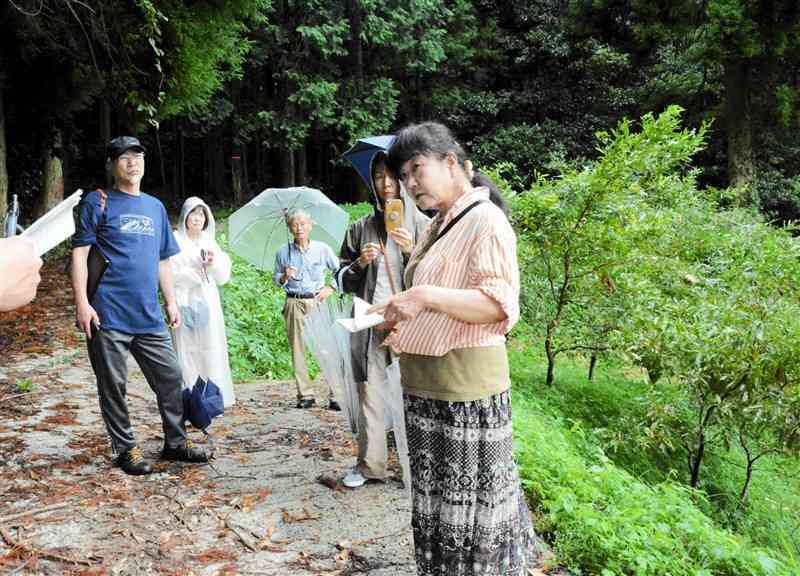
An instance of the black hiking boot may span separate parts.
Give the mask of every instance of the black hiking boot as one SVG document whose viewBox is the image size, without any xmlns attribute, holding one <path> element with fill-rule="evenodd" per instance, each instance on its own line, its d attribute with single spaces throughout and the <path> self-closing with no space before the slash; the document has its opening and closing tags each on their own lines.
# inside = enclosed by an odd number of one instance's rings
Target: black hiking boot
<svg viewBox="0 0 800 576">
<path fill-rule="evenodd" d="M 163 450 L 161 458 L 165 460 L 186 462 L 193 463 L 205 463 L 209 461 L 209 455 L 201 448 L 196 446 L 191 440 L 187 440 L 183 446 L 174 447 L 165 446 Z"/>
<path fill-rule="evenodd" d="M 317 404 L 314 398 L 302 398 L 298 400 L 296 407 L 302 409 L 308 409 L 313 407 Z"/>
<path fill-rule="evenodd" d="M 138 446 L 134 446 L 120 454 L 116 459 L 116 463 L 127 475 L 146 475 L 152 473 L 152 469 L 150 463 L 145 460 L 142 451 Z"/>
</svg>

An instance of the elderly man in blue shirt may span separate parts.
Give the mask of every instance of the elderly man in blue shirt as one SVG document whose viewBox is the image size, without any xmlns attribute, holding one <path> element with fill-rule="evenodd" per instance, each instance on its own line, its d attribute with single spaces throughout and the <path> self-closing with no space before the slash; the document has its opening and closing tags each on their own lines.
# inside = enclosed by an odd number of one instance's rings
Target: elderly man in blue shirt
<svg viewBox="0 0 800 576">
<path fill-rule="evenodd" d="M 286 215 L 287 226 L 293 237 L 294 242 L 288 242 L 277 251 L 274 270 L 274 282 L 285 290 L 286 300 L 283 313 L 286 324 L 288 340 L 292 349 L 292 360 L 297 388 L 297 408 L 312 408 L 315 404 L 313 390 L 305 359 L 305 348 L 303 340 L 303 324 L 305 317 L 318 303 L 323 301 L 335 291 L 334 287 L 325 285 L 325 268 L 335 273 L 339 266 L 339 260 L 331 248 L 324 243 L 310 239 L 313 223 L 309 214 L 302 210 L 295 210 Z M 329 402 L 329 409 L 338 410 L 339 406 L 331 396 Z"/>
</svg>

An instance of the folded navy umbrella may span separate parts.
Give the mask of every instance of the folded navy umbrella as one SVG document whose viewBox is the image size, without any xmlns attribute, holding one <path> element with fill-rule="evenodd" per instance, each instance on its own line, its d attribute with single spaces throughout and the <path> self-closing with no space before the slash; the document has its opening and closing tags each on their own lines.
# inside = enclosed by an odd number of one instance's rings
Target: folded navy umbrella
<svg viewBox="0 0 800 576">
<path fill-rule="evenodd" d="M 210 379 L 205 381 L 199 376 L 191 389 L 187 388 L 183 389 L 183 415 L 184 421 L 188 421 L 196 428 L 205 432 L 214 418 L 224 413 L 224 401 L 220 388 Z"/>
</svg>

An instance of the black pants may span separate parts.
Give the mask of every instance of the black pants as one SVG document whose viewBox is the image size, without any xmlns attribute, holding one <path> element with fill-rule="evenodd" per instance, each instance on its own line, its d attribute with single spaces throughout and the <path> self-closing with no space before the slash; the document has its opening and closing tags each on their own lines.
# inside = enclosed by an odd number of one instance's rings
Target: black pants
<svg viewBox="0 0 800 576">
<path fill-rule="evenodd" d="M 126 400 L 127 374 L 127 355 L 131 353 L 141 369 L 149 385 L 156 395 L 164 433 L 166 445 L 173 448 L 185 445 L 186 435 L 183 419 L 182 388 L 182 375 L 169 333 L 165 331 L 157 334 L 129 334 L 112 330 L 99 330 L 88 343 L 89 357 L 96 377 L 101 412 L 110 437 L 114 453 L 118 454 L 136 445 Z"/>
</svg>

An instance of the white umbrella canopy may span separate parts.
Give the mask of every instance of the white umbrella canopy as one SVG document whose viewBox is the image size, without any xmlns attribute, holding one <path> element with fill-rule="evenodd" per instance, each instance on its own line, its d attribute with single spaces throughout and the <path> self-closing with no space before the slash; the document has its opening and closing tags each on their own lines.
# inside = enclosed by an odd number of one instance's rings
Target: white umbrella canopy
<svg viewBox="0 0 800 576">
<path fill-rule="evenodd" d="M 269 271 L 273 270 L 276 251 L 285 243 L 292 240 L 286 225 L 286 216 L 294 210 L 301 209 L 309 214 L 313 222 L 311 239 L 321 241 L 329 245 L 335 253 L 339 252 L 349 221 L 349 215 L 319 190 L 306 187 L 294 187 L 290 188 L 268 188 L 231 215 L 229 219 L 229 229 L 230 247 L 233 252 L 246 259 L 260 269 Z"/>
</svg>

